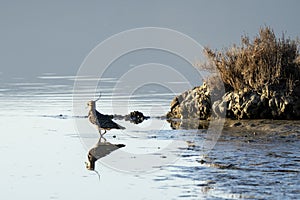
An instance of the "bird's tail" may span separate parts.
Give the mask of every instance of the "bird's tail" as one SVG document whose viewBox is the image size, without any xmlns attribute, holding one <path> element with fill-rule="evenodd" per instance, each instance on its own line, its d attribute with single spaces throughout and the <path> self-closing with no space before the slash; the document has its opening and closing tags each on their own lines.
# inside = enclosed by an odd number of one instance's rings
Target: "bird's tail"
<svg viewBox="0 0 300 200">
<path fill-rule="evenodd" d="M 127 145 L 123 144 L 115 144 L 115 146 L 117 146 L 119 148 L 125 147 Z"/>
</svg>

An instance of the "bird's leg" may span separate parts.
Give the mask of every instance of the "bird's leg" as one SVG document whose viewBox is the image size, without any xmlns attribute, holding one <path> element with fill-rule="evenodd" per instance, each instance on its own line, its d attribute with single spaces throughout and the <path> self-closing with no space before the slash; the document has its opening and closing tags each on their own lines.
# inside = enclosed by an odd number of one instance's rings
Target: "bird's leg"
<svg viewBox="0 0 300 200">
<path fill-rule="evenodd" d="M 102 134 L 101 133 L 99 140 L 97 144 L 98 145 L 104 142 L 106 142 L 106 138 L 102 136 L 104 135 Z M 103 138 L 103 142 L 101 141 Z"/>
<path fill-rule="evenodd" d="M 106 134 L 106 130 L 104 130 L 104 133 L 102 135 Z"/>
<path fill-rule="evenodd" d="M 101 136 L 102 136 L 101 129 L 101 127 L 99 126 L 97 126 L 98 131 L 100 135 Z"/>
<path fill-rule="evenodd" d="M 106 142 L 106 138 L 101 136 L 102 139 L 103 137 L 103 142 Z"/>
</svg>

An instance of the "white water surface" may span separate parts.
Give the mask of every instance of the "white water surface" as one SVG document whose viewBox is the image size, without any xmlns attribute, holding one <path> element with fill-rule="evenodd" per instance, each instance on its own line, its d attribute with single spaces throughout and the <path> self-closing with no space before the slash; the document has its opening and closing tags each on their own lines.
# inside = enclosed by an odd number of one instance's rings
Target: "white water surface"
<svg viewBox="0 0 300 200">
<path fill-rule="evenodd" d="M 126 144 L 124 148 L 115 151 L 96 162 L 96 169 L 100 175 L 100 180 L 95 172 L 87 170 L 84 163 L 87 159 L 88 152 L 98 141 L 99 137 L 94 127 L 90 126 L 85 116 L 74 116 L 72 104 L 73 76 L 62 77 L 54 75 L 45 77 L 40 77 L 33 81 L 2 83 L 0 89 L 0 136 L 0 156 L 2 161 L 0 167 L 1 178 L 0 182 L 1 188 L 0 199 L 150 199 L 300 199 L 300 153 L 299 130 L 289 127 L 292 131 L 284 137 L 270 138 L 259 136 L 251 140 L 244 137 L 247 132 L 233 133 L 226 129 L 215 147 L 209 154 L 204 155 L 199 146 L 205 137 L 205 130 L 173 130 L 168 122 L 154 118 L 137 125 L 121 120 L 115 120 L 127 129 L 123 130 L 110 130 L 104 137 L 113 144 Z M 165 114 L 169 108 L 170 102 L 175 95 L 165 90 L 154 87 L 152 91 L 148 93 L 142 90 L 130 96 L 116 94 L 111 99 L 114 79 L 106 79 L 100 88 L 103 93 L 97 107 L 102 112 L 108 114 L 127 114 L 125 113 L 111 113 L 122 109 L 117 107 L 111 108 L 112 99 L 116 100 L 120 108 L 125 105 L 129 111 L 139 110 L 146 115 L 157 117 Z M 76 126 L 76 119 L 90 127 L 88 133 L 78 133 Z M 82 95 L 95 96 L 94 92 L 86 88 Z M 144 159 L 142 163 L 136 164 L 138 158 L 144 158 L 150 155 L 149 160 Z M 225 168 L 215 167 L 234 165 L 234 167 Z M 195 144 L 189 147 L 187 141 L 191 141 Z M 135 171 L 125 171 L 135 167 Z M 203 159 L 207 163 L 200 163 Z"/>
</svg>

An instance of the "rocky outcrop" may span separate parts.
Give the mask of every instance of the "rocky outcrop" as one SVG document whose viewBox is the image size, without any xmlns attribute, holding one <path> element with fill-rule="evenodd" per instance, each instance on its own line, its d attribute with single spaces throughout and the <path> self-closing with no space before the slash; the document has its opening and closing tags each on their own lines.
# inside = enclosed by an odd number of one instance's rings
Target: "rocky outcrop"
<svg viewBox="0 0 300 200">
<path fill-rule="evenodd" d="M 211 113 L 211 107 L 210 92 L 208 86 L 205 84 L 201 85 L 203 86 L 196 87 L 191 90 L 189 90 L 175 97 L 171 103 L 171 111 L 167 113 L 167 118 L 170 119 L 191 119 L 189 118 L 198 119 L 206 119 L 210 117 Z"/>
<path fill-rule="evenodd" d="M 211 105 L 210 91 L 205 82 L 202 86 L 189 90 L 174 98 L 171 104 L 171 111 L 167 113 L 167 118 L 172 119 L 176 118 L 185 119 L 209 119 L 210 117 L 225 116 L 232 119 L 300 119 L 300 84 L 294 87 L 293 91 L 287 95 L 285 91 L 270 90 L 267 86 L 260 91 L 234 91 L 225 93 L 222 98 L 216 101 Z"/>
<path fill-rule="evenodd" d="M 226 109 L 226 116 L 230 118 L 243 119 L 257 119 L 262 118 L 269 119 L 267 118 L 278 119 L 289 119 L 296 118 L 298 114 L 294 113 L 295 98 L 288 96 L 279 93 L 273 92 L 269 94 L 264 91 L 260 93 L 253 91 L 247 92 L 230 92 L 225 94 L 222 100 L 214 102 L 213 109 L 217 114 Z"/>
</svg>

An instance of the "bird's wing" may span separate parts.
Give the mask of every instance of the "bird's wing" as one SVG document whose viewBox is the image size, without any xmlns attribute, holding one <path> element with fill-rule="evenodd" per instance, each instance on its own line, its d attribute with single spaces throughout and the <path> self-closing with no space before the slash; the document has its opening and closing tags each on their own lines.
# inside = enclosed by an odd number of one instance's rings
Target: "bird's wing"
<svg viewBox="0 0 300 200">
<path fill-rule="evenodd" d="M 99 120 L 98 118 L 98 120 L 100 124 L 101 128 L 106 129 L 124 129 L 126 128 L 118 124 L 110 119 L 106 120 L 108 119 L 101 119 Z"/>
<path fill-rule="evenodd" d="M 98 120 L 99 119 L 113 119 L 113 115 L 106 115 L 101 113 L 96 110 L 95 109 Z"/>
<path fill-rule="evenodd" d="M 96 110 L 96 112 L 97 118 L 100 124 L 101 128 L 106 129 L 124 129 L 126 128 L 118 124 L 113 121 L 112 122 L 113 115 L 105 115 L 101 113 Z"/>
</svg>

